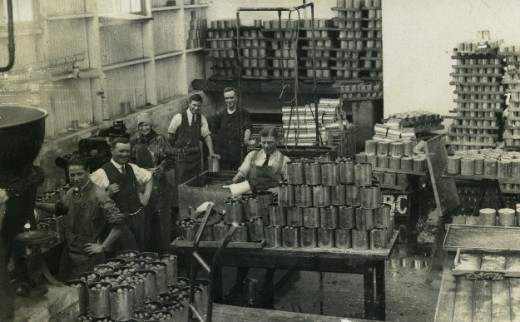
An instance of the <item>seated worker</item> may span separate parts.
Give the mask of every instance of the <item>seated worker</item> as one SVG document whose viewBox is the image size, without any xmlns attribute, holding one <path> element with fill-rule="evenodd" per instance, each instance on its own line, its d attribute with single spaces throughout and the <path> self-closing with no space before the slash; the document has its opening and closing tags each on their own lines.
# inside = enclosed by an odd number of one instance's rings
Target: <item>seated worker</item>
<svg viewBox="0 0 520 322">
<path fill-rule="evenodd" d="M 94 184 L 89 177 L 89 170 L 85 160 L 77 158 L 70 161 L 67 166 L 69 179 L 73 187 L 69 189 L 57 204 L 36 202 L 36 208 L 52 213 L 66 213 L 66 246 L 61 257 L 60 268 L 60 278 L 66 279 L 91 270 L 96 265 L 103 263 L 104 259 L 104 253 L 120 235 L 119 225 L 125 221 L 124 216 L 109 197 L 106 191 Z M 103 233 L 108 226 L 110 230 L 107 237 L 103 238 Z"/>
<path fill-rule="evenodd" d="M 240 167 L 239 166 L 238 172 L 233 179 L 234 184 L 246 179 L 248 180 L 253 192 L 278 188 L 279 181 L 287 178 L 287 163 L 291 161 L 287 156 L 283 155 L 277 148 L 278 138 L 278 129 L 269 125 L 260 131 L 260 137 L 262 149 L 258 151 L 253 151 L 248 154 Z"/>
<path fill-rule="evenodd" d="M 152 190 L 153 184 L 152 174 L 145 169 L 141 168 L 134 164 L 128 162 L 131 154 L 131 145 L 129 139 L 122 137 L 116 137 L 111 140 L 111 149 L 112 157 L 110 161 L 91 174 L 91 179 L 95 184 L 108 191 L 110 198 L 113 199 L 116 205 L 126 217 L 126 222 L 121 228 L 122 232 L 120 237 L 113 247 L 115 252 L 127 249 L 137 249 L 144 252 L 145 236 L 145 216 L 144 207 L 148 204 Z M 140 190 L 144 185 L 144 192 L 140 194 Z"/>
<path fill-rule="evenodd" d="M 277 148 L 278 138 L 278 131 L 276 127 L 268 126 L 261 130 L 260 135 L 262 149 L 258 151 L 253 151 L 248 154 L 239 169 L 233 180 L 234 183 L 247 179 L 251 187 L 253 193 L 267 190 L 271 191 L 278 189 L 279 181 L 287 178 L 287 163 L 291 161 L 287 156 L 283 155 Z M 272 291 L 273 285 L 274 269 L 267 269 L 264 280 L 263 289 L 260 294 L 264 296 L 262 299 L 266 308 L 273 308 L 273 296 Z M 232 301 L 231 297 L 235 297 L 243 287 L 243 281 L 247 276 L 249 270 L 245 267 L 238 267 L 235 282 L 228 295 L 228 300 Z"/>
</svg>

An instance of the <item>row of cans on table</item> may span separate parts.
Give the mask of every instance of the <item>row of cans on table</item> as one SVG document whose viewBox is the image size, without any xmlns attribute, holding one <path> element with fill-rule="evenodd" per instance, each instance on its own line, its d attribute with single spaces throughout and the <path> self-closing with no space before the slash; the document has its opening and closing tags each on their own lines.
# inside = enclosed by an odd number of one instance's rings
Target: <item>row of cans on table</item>
<svg viewBox="0 0 520 322">
<path fill-rule="evenodd" d="M 447 174 L 469 176 L 478 175 L 490 177 L 503 178 L 520 178 L 520 159 L 514 159 L 502 158 L 498 159 L 484 156 L 485 155 L 467 155 L 465 156 L 456 155 L 448 157 L 447 168 Z"/>
<path fill-rule="evenodd" d="M 378 156 L 387 157 L 400 158 L 404 156 L 413 157 L 415 153 L 413 152 L 416 142 L 411 140 L 398 140 L 394 141 L 388 140 L 365 140 L 365 155 L 370 156 Z"/>
<path fill-rule="evenodd" d="M 453 224 L 479 225 L 490 226 L 515 227 L 520 227 L 520 204 L 517 204 L 517 209 L 505 208 L 500 209 L 484 208 L 479 210 L 478 216 L 453 216 Z"/>
<path fill-rule="evenodd" d="M 393 230 L 388 228 L 375 228 L 371 230 L 346 229 L 342 228 L 329 229 L 323 228 L 292 227 L 288 226 L 284 227 L 268 226 L 265 229 L 265 246 L 276 248 L 332 248 L 365 250 L 372 249 L 383 249 L 388 247 L 393 234 Z"/>
<path fill-rule="evenodd" d="M 161 294 L 168 293 L 170 288 L 178 284 L 177 269 L 177 258 L 173 255 L 161 255 L 149 252 L 141 253 L 132 249 L 118 253 L 117 258 L 107 259 L 104 264 L 96 265 L 91 272 L 84 273 L 74 279 L 65 283 L 78 291 L 80 312 L 83 320 L 96 319 L 109 319 L 117 321 L 126 321 L 131 320 L 135 309 L 143 306 L 145 302 L 156 301 Z M 173 311 L 170 315 L 175 315 Z"/>
<path fill-rule="evenodd" d="M 372 185 L 372 165 L 368 164 L 357 163 L 347 158 L 338 158 L 335 162 L 327 161 L 321 161 L 317 159 L 303 159 L 287 163 L 287 180 L 286 184 L 290 185 L 329 186 L 335 186 L 339 184 L 353 184 L 359 187 L 368 186 Z"/>
</svg>

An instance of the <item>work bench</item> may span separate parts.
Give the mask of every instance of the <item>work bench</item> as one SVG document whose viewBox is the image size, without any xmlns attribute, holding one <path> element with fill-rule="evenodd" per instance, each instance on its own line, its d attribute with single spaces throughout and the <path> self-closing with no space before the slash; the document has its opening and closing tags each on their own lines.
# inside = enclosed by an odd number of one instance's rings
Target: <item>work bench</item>
<svg viewBox="0 0 520 322">
<path fill-rule="evenodd" d="M 396 242 L 399 233 L 395 233 L 387 249 L 367 250 L 324 248 L 243 248 L 224 249 L 220 260 L 221 266 L 280 269 L 292 271 L 309 271 L 343 273 L 364 275 L 364 303 L 365 319 L 385 320 L 385 261 L 390 257 Z M 190 255 L 192 246 L 176 246 L 174 241 L 171 247 L 171 252 L 178 255 L 185 256 Z M 217 248 L 201 248 L 197 251 L 208 261 L 213 255 Z M 215 299 L 222 299 L 222 283 L 216 286 Z"/>
</svg>

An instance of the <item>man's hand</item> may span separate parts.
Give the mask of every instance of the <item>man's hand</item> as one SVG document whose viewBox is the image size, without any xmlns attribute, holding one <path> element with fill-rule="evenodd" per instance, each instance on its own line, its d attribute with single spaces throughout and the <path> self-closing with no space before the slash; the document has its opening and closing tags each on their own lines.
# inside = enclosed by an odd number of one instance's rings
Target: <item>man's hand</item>
<svg viewBox="0 0 520 322">
<path fill-rule="evenodd" d="M 89 255 L 99 254 L 104 252 L 104 248 L 102 244 L 98 243 L 86 243 L 85 246 L 85 250 L 88 254 Z"/>
<path fill-rule="evenodd" d="M 112 196 L 119 192 L 120 190 L 119 184 L 115 183 L 109 185 L 107 190 L 110 197 L 111 196 Z"/>
<path fill-rule="evenodd" d="M 210 153 L 210 157 L 213 158 L 220 159 L 221 158 L 220 155 L 213 152 L 214 153 Z"/>
<path fill-rule="evenodd" d="M 237 183 L 243 181 L 245 179 L 242 175 L 241 173 L 237 173 L 234 177 L 232 181 L 234 182 L 232 183 Z"/>
</svg>

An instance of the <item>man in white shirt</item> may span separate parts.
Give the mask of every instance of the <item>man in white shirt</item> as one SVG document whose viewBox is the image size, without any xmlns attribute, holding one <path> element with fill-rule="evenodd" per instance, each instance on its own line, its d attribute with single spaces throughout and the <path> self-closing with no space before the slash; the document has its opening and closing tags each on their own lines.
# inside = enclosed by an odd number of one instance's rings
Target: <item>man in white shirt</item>
<svg viewBox="0 0 520 322">
<path fill-rule="evenodd" d="M 127 217 L 127 227 L 123 227 L 121 235 L 113 246 L 121 249 L 138 249 L 144 252 L 145 235 L 144 237 L 145 227 L 144 207 L 148 203 L 152 189 L 152 174 L 146 170 L 128 162 L 130 156 L 131 146 L 128 138 L 117 137 L 111 140 L 111 148 L 112 156 L 111 160 L 102 167 L 91 174 L 91 180 L 97 185 L 106 190 L 111 198 L 119 209 Z M 144 192 L 140 194 L 140 190 L 144 185 Z"/>
<path fill-rule="evenodd" d="M 210 157 L 219 158 L 219 155 L 215 154 L 212 141 L 211 134 L 206 117 L 200 113 L 203 101 L 202 97 L 198 94 L 194 94 L 189 99 L 188 108 L 184 111 L 173 116 L 168 129 L 168 138 L 173 148 L 176 163 L 175 172 L 178 184 L 184 183 L 201 172 L 201 153 L 199 145 L 200 138 L 203 138 L 208 148 Z"/>
</svg>

